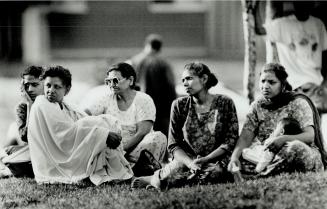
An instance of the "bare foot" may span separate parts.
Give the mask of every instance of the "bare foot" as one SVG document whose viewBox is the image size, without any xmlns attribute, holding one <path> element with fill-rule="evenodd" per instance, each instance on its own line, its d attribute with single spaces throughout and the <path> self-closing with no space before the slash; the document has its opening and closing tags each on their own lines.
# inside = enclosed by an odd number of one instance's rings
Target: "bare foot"
<svg viewBox="0 0 327 209">
<path fill-rule="evenodd" d="M 132 182 L 131 185 L 132 188 L 148 188 L 146 189 L 153 187 L 157 189 L 160 189 L 160 185 L 161 183 L 159 177 L 159 172 L 155 172 L 154 175 L 150 176 L 146 176 L 140 177 L 135 178 Z"/>
</svg>

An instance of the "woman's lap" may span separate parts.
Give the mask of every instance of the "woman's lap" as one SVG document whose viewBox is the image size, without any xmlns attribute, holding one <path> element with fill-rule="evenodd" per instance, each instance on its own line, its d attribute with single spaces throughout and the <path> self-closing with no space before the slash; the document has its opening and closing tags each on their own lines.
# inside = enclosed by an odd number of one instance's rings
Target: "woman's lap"
<svg viewBox="0 0 327 209">
<path fill-rule="evenodd" d="M 218 161 L 215 163 L 211 163 L 207 166 L 203 166 L 203 169 L 210 166 L 212 168 L 210 172 L 206 173 L 204 172 L 200 172 L 191 177 L 194 173 L 187 167 L 183 163 L 176 161 L 178 160 L 174 160 L 166 164 L 161 170 L 160 168 L 159 174 L 160 180 L 165 181 L 172 187 L 178 187 L 186 185 L 195 184 L 218 183 L 232 181 L 232 176 L 227 170 L 227 165 L 225 165 L 224 160 Z"/>
<path fill-rule="evenodd" d="M 323 164 L 321 158 L 320 152 L 317 148 L 313 148 L 302 142 L 297 140 L 295 141 L 289 142 L 278 152 L 273 160 L 262 173 L 259 174 L 264 176 L 271 175 L 276 175 L 285 172 L 298 172 L 319 171 L 323 171 Z M 258 175 L 254 170 L 255 169 L 255 165 L 241 158 L 242 168 L 242 174 L 247 175 L 253 176 Z"/>
<path fill-rule="evenodd" d="M 293 172 L 296 171 L 300 172 L 315 171 L 319 171 L 323 170 L 323 164 L 321 160 L 321 156 L 319 151 L 318 148 L 313 148 L 302 142 L 296 140 L 296 141 L 289 142 L 286 146 L 285 145 L 277 155 L 278 156 L 283 160 L 279 166 L 280 168 L 277 167 L 280 171 L 285 170 L 289 172 Z"/>
<path fill-rule="evenodd" d="M 160 132 L 156 131 L 157 132 L 152 132 L 146 135 L 142 140 L 131 152 L 127 154 L 127 158 L 131 160 L 136 162 L 138 159 L 142 150 L 146 149 L 147 150 L 152 154 L 155 159 L 161 163 L 162 163 L 163 159 L 164 158 L 167 146 L 167 139 L 165 135 Z"/>
</svg>

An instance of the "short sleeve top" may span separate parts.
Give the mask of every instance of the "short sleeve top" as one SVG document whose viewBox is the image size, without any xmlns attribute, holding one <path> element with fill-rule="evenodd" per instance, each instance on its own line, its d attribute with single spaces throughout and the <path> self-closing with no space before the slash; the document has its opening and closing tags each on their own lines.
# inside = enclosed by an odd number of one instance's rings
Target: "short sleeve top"
<svg viewBox="0 0 327 209">
<path fill-rule="evenodd" d="M 127 110 L 123 111 L 119 109 L 117 102 L 116 95 L 111 93 L 107 93 L 98 99 L 93 102 L 88 108 L 92 115 L 109 114 L 114 116 L 119 119 L 122 124 L 130 125 L 135 124 L 139 122 L 149 120 L 154 122 L 156 115 L 156 109 L 152 98 L 148 95 L 142 92 L 137 91 L 134 99 L 131 105 Z"/>
</svg>

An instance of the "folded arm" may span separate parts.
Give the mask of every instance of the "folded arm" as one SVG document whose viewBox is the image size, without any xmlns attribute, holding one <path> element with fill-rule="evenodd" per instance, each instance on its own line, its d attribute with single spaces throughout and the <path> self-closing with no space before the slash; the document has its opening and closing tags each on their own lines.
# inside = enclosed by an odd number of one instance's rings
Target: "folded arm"
<svg viewBox="0 0 327 209">
<path fill-rule="evenodd" d="M 146 134 L 148 134 L 152 129 L 153 125 L 153 121 L 148 120 L 146 121 L 142 121 L 138 123 L 137 124 L 137 130 L 135 134 L 130 138 L 128 140 L 124 145 L 124 150 L 126 151 L 130 151 L 140 143 Z"/>
</svg>

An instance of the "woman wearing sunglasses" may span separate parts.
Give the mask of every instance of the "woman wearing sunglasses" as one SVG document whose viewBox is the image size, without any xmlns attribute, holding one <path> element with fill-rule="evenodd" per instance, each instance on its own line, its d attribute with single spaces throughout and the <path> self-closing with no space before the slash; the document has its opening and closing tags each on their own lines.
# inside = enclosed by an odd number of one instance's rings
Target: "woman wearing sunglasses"
<svg viewBox="0 0 327 209">
<path fill-rule="evenodd" d="M 156 110 L 153 100 L 149 95 L 135 90 L 136 73 L 132 66 L 126 63 L 118 63 L 110 68 L 107 72 L 105 83 L 108 87 L 107 94 L 93 101 L 84 111 L 91 115 L 109 114 L 118 118 L 121 124 L 121 130 L 123 147 L 126 153 L 125 156 L 132 166 L 138 161 L 142 150 L 146 150 L 150 152 L 157 161 L 162 162 L 164 158 L 167 144 L 167 139 L 165 135 L 157 131 L 153 131 L 153 124 L 155 120 Z"/>
</svg>

